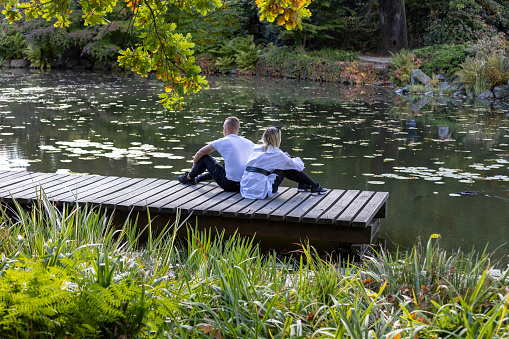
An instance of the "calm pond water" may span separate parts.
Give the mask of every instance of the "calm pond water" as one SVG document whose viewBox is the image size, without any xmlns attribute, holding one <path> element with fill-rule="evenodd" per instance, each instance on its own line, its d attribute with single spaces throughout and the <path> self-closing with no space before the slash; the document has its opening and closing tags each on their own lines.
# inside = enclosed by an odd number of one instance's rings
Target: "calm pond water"
<svg viewBox="0 0 509 339">
<path fill-rule="evenodd" d="M 172 179 L 191 167 L 193 153 L 209 141 L 221 136 L 222 123 L 227 116 L 234 115 L 241 119 L 241 135 L 256 141 L 268 125 L 280 125 L 283 131 L 282 149 L 302 158 L 311 177 L 327 188 L 390 191 L 388 218 L 382 219 L 381 237 L 389 245 L 411 246 L 419 235 L 426 241 L 431 234 L 440 233 L 445 246 L 451 249 L 482 249 L 488 244 L 489 250 L 503 256 L 508 254 L 509 226 L 509 111 L 503 107 L 495 109 L 487 106 L 435 99 L 427 103 L 420 99 L 410 100 L 394 95 L 393 90 L 373 87 L 349 88 L 329 84 L 251 77 L 210 77 L 210 89 L 190 98 L 180 112 L 165 111 L 154 103 L 163 88 L 159 82 L 127 74 L 104 73 L 44 72 L 21 70 L 1 70 L 0 75 L 0 169 L 27 169 L 32 171 L 91 174 Z M 292 182 L 285 181 L 284 185 L 296 187 Z"/>
</svg>

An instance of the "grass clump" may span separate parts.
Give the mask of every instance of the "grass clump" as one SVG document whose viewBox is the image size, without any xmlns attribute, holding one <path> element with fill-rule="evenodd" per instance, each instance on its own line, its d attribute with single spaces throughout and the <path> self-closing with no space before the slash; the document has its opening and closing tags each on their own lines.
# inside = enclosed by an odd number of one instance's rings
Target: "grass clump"
<svg viewBox="0 0 509 339">
<path fill-rule="evenodd" d="M 457 73 L 460 82 L 464 84 L 463 88 L 469 93 L 474 92 L 476 96 L 487 90 L 492 90 L 494 87 L 507 84 L 509 79 L 509 63 L 505 55 L 507 54 L 507 42 L 503 37 L 495 36 L 496 37 L 485 38 L 480 40 L 472 46 L 471 50 L 476 54 L 472 57 L 467 57 L 461 66 L 461 68 Z"/>
<path fill-rule="evenodd" d="M 252 239 L 189 228 L 183 242 L 177 241 L 178 220 L 155 235 L 150 223 L 143 227 L 149 238 L 143 247 L 139 246 L 137 224 L 128 222 L 114 228 L 111 218 L 98 209 L 78 205 L 58 210 L 44 197 L 27 212 L 18 205 L 13 209 L 0 209 L 2 256 L 0 271 L 0 306 L 2 338 L 79 338 L 358 338 L 507 338 L 509 294 L 507 269 L 500 275 L 491 274 L 494 268 L 505 268 L 499 263 L 493 263 L 487 253 L 448 253 L 439 247 L 439 237 L 432 237 L 425 245 L 418 242 L 411 251 L 390 253 L 383 250 L 373 251 L 358 264 L 324 259 L 307 243 L 289 259 L 278 260 L 275 254 L 263 254 Z"/>
</svg>

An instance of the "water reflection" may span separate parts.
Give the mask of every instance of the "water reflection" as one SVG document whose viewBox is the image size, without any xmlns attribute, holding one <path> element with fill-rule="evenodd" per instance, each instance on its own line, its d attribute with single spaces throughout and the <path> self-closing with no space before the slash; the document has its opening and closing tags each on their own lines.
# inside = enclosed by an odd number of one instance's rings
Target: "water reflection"
<svg viewBox="0 0 509 339">
<path fill-rule="evenodd" d="M 282 125 L 284 133 L 282 149 L 305 160 L 306 168 L 324 187 L 334 188 L 390 191 L 389 215 L 382 223 L 382 236 L 387 242 L 410 246 L 418 234 L 426 238 L 433 233 L 441 233 L 448 247 L 483 248 L 488 242 L 491 250 L 508 240 L 509 211 L 508 207 L 509 123 L 505 110 L 470 104 L 465 106 L 459 102 L 427 98 L 425 103 L 394 96 L 392 91 L 375 87 L 351 88 L 318 83 L 300 82 L 294 80 L 226 77 L 209 79 L 211 88 L 190 98 L 181 112 L 169 112 L 156 105 L 157 95 L 164 89 L 157 81 L 123 73 L 17 72 L 1 71 L 0 80 L 0 168 L 23 169 L 47 172 L 70 172 L 135 177 L 153 177 L 170 179 L 190 168 L 194 152 L 206 143 L 221 136 L 221 124 L 227 116 L 234 115 L 242 120 L 241 134 L 254 141 L 258 141 L 267 125 Z M 461 192 L 477 192 L 467 196 Z"/>
</svg>

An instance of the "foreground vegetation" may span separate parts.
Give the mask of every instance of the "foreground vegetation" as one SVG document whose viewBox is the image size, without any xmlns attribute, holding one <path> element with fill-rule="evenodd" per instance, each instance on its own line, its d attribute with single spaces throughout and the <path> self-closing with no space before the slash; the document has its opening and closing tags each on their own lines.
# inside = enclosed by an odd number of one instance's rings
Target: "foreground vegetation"
<svg viewBox="0 0 509 339">
<path fill-rule="evenodd" d="M 448 253 L 440 247 L 438 235 L 432 236 L 426 244 L 417 243 L 412 250 L 392 253 L 380 250 L 364 257 L 361 263 L 320 258 L 313 248 L 305 244 L 288 260 L 278 260 L 275 253 L 263 254 L 253 240 L 235 236 L 227 239 L 224 235 L 189 229 L 185 243 L 177 241 L 176 230 L 185 223 L 178 220 L 156 234 L 149 223 L 143 230 L 148 239 L 142 247 L 138 237 L 140 225 L 128 221 L 116 228 L 105 212 L 85 206 L 68 207 L 60 211 L 43 198 L 26 211 L 17 205 L 1 208 L 0 321 L 2 338 L 134 338 L 138 337 L 171 338 L 474 338 L 509 338 L 509 303 L 508 270 L 501 262 L 493 262 L 488 253 Z M 496 268 L 504 268 L 501 275 L 492 274 Z"/>
</svg>

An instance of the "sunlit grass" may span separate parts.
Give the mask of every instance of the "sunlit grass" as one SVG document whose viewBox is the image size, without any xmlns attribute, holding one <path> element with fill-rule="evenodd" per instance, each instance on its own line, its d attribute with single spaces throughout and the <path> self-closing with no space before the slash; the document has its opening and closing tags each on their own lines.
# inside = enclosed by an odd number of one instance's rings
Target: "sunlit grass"
<svg viewBox="0 0 509 339">
<path fill-rule="evenodd" d="M 492 261 L 489 252 L 448 253 L 441 248 L 439 236 L 435 235 L 425 243 L 417 242 L 412 250 L 391 252 L 372 250 L 360 263 L 322 258 L 309 244 L 303 244 L 291 259 L 278 260 L 276 253 L 262 254 L 254 239 L 207 231 L 197 231 L 189 225 L 185 241 L 179 242 L 175 231 L 187 221 L 178 219 L 156 234 L 151 224 L 140 225 L 135 221 L 113 226 L 112 217 L 100 209 L 78 204 L 61 209 L 55 208 L 44 196 L 27 211 L 18 205 L 2 208 L 0 212 L 1 227 L 0 302 L 2 338 L 27 337 L 102 337 L 229 338 L 508 338 L 509 314 L 508 270 L 504 263 Z M 142 246 L 138 238 L 142 230 L 148 237 Z M 31 300 L 36 309 L 20 307 Z"/>
</svg>

